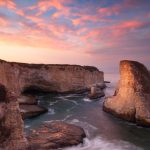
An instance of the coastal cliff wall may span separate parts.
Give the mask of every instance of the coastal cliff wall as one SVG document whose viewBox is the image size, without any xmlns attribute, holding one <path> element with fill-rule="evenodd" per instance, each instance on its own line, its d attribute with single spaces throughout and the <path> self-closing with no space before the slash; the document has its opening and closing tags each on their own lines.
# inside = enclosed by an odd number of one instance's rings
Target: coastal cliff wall
<svg viewBox="0 0 150 150">
<path fill-rule="evenodd" d="M 0 84 L 0 150 L 24 150 L 27 148 L 28 144 L 26 138 L 25 140 L 24 130 L 23 119 L 22 121 L 21 115 L 19 112 L 19 105 L 17 99 L 17 98 L 13 92 L 6 90 L 8 89 L 4 86 Z"/>
<path fill-rule="evenodd" d="M 14 91 L 19 94 L 19 93 L 29 89 L 30 90 L 35 89 L 40 90 L 46 92 L 58 92 L 62 93 L 67 92 L 74 92 L 84 90 L 88 88 L 92 85 L 98 83 L 103 83 L 104 79 L 103 72 L 99 71 L 97 68 L 88 66 L 70 65 L 55 65 L 35 64 L 28 64 L 22 63 L 8 62 L 1 60 L 0 61 L 0 82 L 12 91 Z"/>
</svg>

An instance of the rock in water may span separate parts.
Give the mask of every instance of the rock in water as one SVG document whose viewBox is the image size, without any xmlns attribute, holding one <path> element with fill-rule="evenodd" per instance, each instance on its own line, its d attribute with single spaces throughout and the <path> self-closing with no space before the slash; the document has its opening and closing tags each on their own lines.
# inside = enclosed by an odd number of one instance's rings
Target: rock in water
<svg viewBox="0 0 150 150">
<path fill-rule="evenodd" d="M 125 60 L 120 62 L 120 70 L 121 78 L 119 82 L 119 85 L 116 91 L 114 96 L 107 98 L 104 103 L 104 111 L 109 112 L 116 116 L 126 120 L 134 122 L 139 125 L 146 126 L 150 126 L 150 74 L 146 67 L 142 64 L 138 62 Z"/>
<path fill-rule="evenodd" d="M 27 105 L 21 104 L 20 107 L 20 111 L 23 119 L 35 117 L 47 112 L 48 112 L 48 109 L 45 108 L 37 105 Z"/>
<path fill-rule="evenodd" d="M 33 130 L 31 135 L 28 138 L 30 145 L 31 150 L 47 150 L 61 148 L 69 146 L 77 145 L 78 144 L 83 143 L 83 138 L 87 137 L 86 136 L 84 131 L 82 128 L 71 124 L 65 123 L 61 121 L 52 121 L 54 122 L 43 124 L 43 126 L 42 127 L 35 131 L 36 130 Z"/>
<path fill-rule="evenodd" d="M 24 134 L 24 130 L 23 123 L 19 109 L 19 105 L 16 97 L 10 92 L 2 85 L 0 85 L 0 150 L 25 150 L 27 147 L 27 143 Z"/>
<path fill-rule="evenodd" d="M 96 87 L 96 86 L 92 86 L 94 87 L 91 87 L 91 90 L 89 94 L 88 95 L 89 98 L 92 99 L 97 99 L 102 97 L 105 96 L 105 95 L 102 89 Z"/>
<path fill-rule="evenodd" d="M 23 119 L 35 117 L 41 114 L 48 112 L 48 109 L 47 109 L 43 107 L 38 105 L 38 102 L 35 96 L 28 95 L 24 96 L 26 95 L 23 95 L 19 97 L 18 100 L 18 101 L 20 105 L 19 108 L 20 106 L 20 111 Z"/>
</svg>

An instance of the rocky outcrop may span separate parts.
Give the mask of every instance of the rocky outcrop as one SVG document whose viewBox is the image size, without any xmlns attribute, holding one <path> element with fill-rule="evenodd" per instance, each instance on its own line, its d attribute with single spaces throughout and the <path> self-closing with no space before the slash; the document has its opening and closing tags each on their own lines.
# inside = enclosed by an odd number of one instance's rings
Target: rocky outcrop
<svg viewBox="0 0 150 150">
<path fill-rule="evenodd" d="M 27 142 L 24 135 L 24 131 L 23 122 L 19 111 L 19 107 L 17 99 L 12 92 L 9 92 L 4 86 L 0 84 L 0 150 L 25 150 L 27 147 Z"/>
<path fill-rule="evenodd" d="M 18 99 L 17 99 L 20 105 L 37 105 L 38 103 L 38 99 L 37 101 L 36 96 L 28 95 L 20 95 L 22 96 L 18 97 Z"/>
<path fill-rule="evenodd" d="M 88 88 L 92 85 L 98 83 L 103 83 L 104 79 L 103 76 L 103 72 L 99 71 L 97 68 L 88 66 L 70 65 L 54 65 L 34 64 L 30 64 L 20 63 L 8 62 L 1 60 L 0 61 L 0 83 L 4 84 L 9 89 L 16 92 L 16 93 L 20 94 L 20 92 L 28 91 L 33 91 L 54 92 L 58 92 L 62 93 L 69 92 L 75 92 L 82 91 Z"/>
<path fill-rule="evenodd" d="M 104 91 L 102 89 L 95 86 L 93 86 L 92 88 L 91 86 L 91 90 L 89 94 L 88 95 L 89 98 L 92 99 L 97 99 L 102 97 L 105 96 Z"/>
<path fill-rule="evenodd" d="M 44 124 L 42 127 L 37 130 L 33 130 L 31 135 L 28 138 L 30 145 L 30 149 L 33 150 L 46 150 L 62 148 L 64 147 L 76 145 L 82 143 L 83 143 L 83 138 L 87 137 L 86 136 L 84 130 L 80 127 L 70 124 L 59 121 L 52 121 L 54 122 Z"/>
<path fill-rule="evenodd" d="M 37 105 L 33 105 L 21 104 L 20 107 L 20 111 L 23 119 L 35 117 L 47 112 L 48 112 L 48 109 L 45 108 Z"/>
<path fill-rule="evenodd" d="M 17 98 L 19 99 L 17 99 L 19 103 L 20 111 L 23 119 L 35 117 L 44 113 L 48 112 L 48 109 L 47 109 L 43 107 L 38 105 L 38 101 L 36 97 L 37 96 L 27 95 L 26 96 L 24 95 L 21 96 Z"/>
<path fill-rule="evenodd" d="M 116 116 L 124 119 L 129 121 L 136 122 L 136 124 L 146 126 L 150 126 L 150 76 L 149 72 L 146 67 L 142 64 L 134 61 L 129 61 L 125 60 L 120 62 L 120 69 L 121 79 L 120 79 L 118 88 L 117 88 L 114 96 L 112 97 L 107 98 L 104 103 L 104 110 L 111 113 Z"/>
</svg>

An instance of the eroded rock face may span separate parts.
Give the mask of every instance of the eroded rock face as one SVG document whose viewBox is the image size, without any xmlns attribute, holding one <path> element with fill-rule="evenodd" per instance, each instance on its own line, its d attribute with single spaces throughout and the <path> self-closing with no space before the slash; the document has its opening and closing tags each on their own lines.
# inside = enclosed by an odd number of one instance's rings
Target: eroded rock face
<svg viewBox="0 0 150 150">
<path fill-rule="evenodd" d="M 88 95 L 89 98 L 92 99 L 97 99 L 105 96 L 105 94 L 103 90 L 102 89 L 95 86 L 94 86 L 90 88 L 92 89 L 91 90 L 89 94 Z"/>
<path fill-rule="evenodd" d="M 40 115 L 44 113 L 48 112 L 48 109 L 45 108 L 37 105 L 28 105 L 22 104 L 18 107 L 20 107 L 20 111 L 23 119 L 30 118 L 32 118 Z"/>
<path fill-rule="evenodd" d="M 100 72 L 97 68 L 93 67 L 86 66 L 72 65 L 54 65 L 34 64 L 14 63 L 7 62 L 1 60 L 0 63 L 0 74 L 1 74 L 0 78 L 0 82 L 13 91 L 20 94 L 20 92 L 27 91 L 32 91 L 37 90 L 45 92 L 62 92 L 60 93 L 69 92 L 76 92 L 84 90 L 88 88 L 93 84 L 99 83 L 103 83 L 104 79 L 103 78 L 103 72 Z"/>
<path fill-rule="evenodd" d="M 83 138 L 87 137 L 86 136 L 84 130 L 80 127 L 70 124 L 59 121 L 52 121 L 54 122 L 44 124 L 42 127 L 37 130 L 32 131 L 32 133 L 28 138 L 30 145 L 30 149 L 33 150 L 46 150 L 62 148 L 64 147 L 76 145 L 82 143 L 83 143 Z"/>
<path fill-rule="evenodd" d="M 124 119 L 130 121 L 135 122 L 139 125 L 148 126 L 150 126 L 150 74 L 146 67 L 142 64 L 138 62 L 125 60 L 120 62 L 120 71 L 121 77 L 120 79 L 118 88 L 117 88 L 114 96 L 112 97 L 107 98 L 104 103 L 104 110 L 111 113 L 116 116 Z"/>
<path fill-rule="evenodd" d="M 24 136 L 24 130 L 23 123 L 19 110 L 19 106 L 17 100 L 17 99 L 13 94 L 13 93 L 8 91 L 4 86 L 0 84 L 0 150 L 25 150 L 27 147 L 27 142 Z"/>
</svg>

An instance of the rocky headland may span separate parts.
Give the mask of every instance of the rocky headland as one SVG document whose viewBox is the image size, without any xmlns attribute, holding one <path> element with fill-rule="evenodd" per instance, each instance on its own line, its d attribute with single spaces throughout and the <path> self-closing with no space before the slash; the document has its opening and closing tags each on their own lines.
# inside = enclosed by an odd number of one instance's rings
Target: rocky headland
<svg viewBox="0 0 150 150">
<path fill-rule="evenodd" d="M 104 77 L 103 72 L 99 71 L 96 67 L 88 66 L 70 65 L 38 64 L 29 64 L 23 63 L 9 62 L 2 60 L 0 60 L 0 83 L 7 87 L 10 91 L 12 91 L 19 97 L 18 99 L 20 106 L 21 113 L 23 118 L 33 117 L 45 112 L 47 112 L 47 109 L 37 105 L 37 102 L 33 96 L 23 95 L 21 94 L 26 94 L 28 93 L 33 94 L 43 92 L 54 93 L 72 93 L 85 92 L 85 91 L 90 89 L 93 85 L 98 84 L 102 86 L 104 86 Z"/>
<path fill-rule="evenodd" d="M 22 93 L 46 92 L 67 93 L 71 93 L 82 92 L 90 89 L 93 85 L 97 84 L 104 88 L 104 79 L 103 72 L 99 71 L 97 68 L 89 66 L 69 65 L 55 65 L 33 64 L 18 63 L 12 62 L 7 62 L 0 59 L 0 84 L 0 130 L 0 150 L 25 150 L 38 149 L 60 148 L 62 147 L 76 145 L 83 142 L 83 138 L 86 136 L 83 129 L 79 127 L 62 122 L 54 122 L 50 124 L 46 124 L 42 127 L 33 132 L 26 138 L 24 134 L 24 125 L 22 119 L 39 115 L 39 114 L 48 111 L 38 105 L 36 97 L 30 95 L 25 95 Z M 50 139 L 47 140 L 48 136 Z"/>
<path fill-rule="evenodd" d="M 107 98 L 106 99 L 104 103 L 104 111 L 108 112 L 120 118 L 124 119 L 128 121 L 134 122 L 138 125 L 146 126 L 150 126 L 150 74 L 147 68 L 142 64 L 138 62 L 134 61 L 131 61 L 125 60 L 120 62 L 120 80 L 114 96 Z"/>
<path fill-rule="evenodd" d="M 1 83 L 11 90 L 18 94 L 22 93 L 23 92 L 35 92 L 33 91 L 50 92 L 66 93 L 71 92 L 81 92 L 86 90 L 92 86 L 94 84 L 100 83 L 104 83 L 104 77 L 103 72 L 99 71 L 97 68 L 90 66 L 68 65 L 56 65 L 50 64 L 52 65 L 40 64 L 28 64 L 22 63 L 8 62 L 1 60 L 0 61 L 0 83 Z"/>
</svg>

